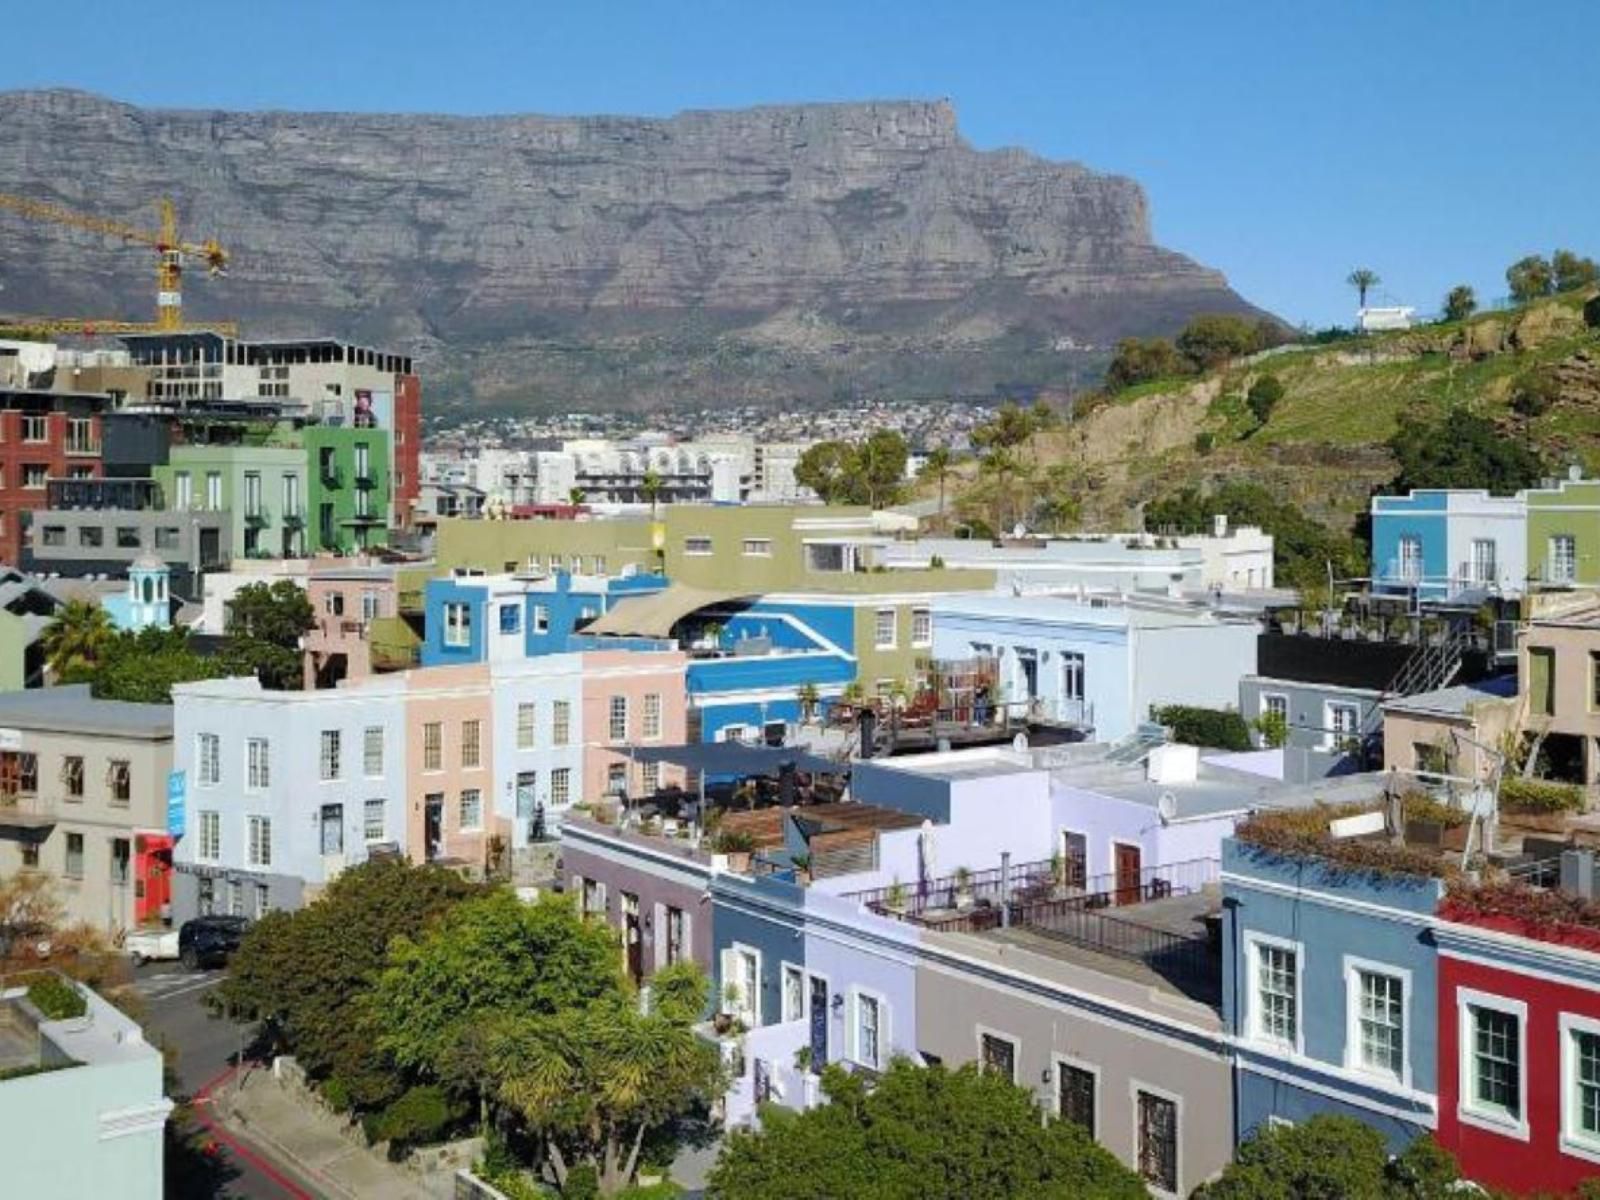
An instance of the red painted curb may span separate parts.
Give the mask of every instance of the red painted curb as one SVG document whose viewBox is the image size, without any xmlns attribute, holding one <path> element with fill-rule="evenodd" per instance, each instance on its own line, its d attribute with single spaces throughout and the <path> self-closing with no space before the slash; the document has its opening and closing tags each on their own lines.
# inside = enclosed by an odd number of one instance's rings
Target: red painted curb
<svg viewBox="0 0 1600 1200">
<path fill-rule="evenodd" d="M 295 1200 L 317 1200 L 293 1183 L 264 1158 L 227 1131 L 212 1115 L 208 1106 L 203 1106 L 202 1102 L 210 1098 L 210 1093 L 238 1071 L 237 1066 L 230 1066 L 204 1085 L 193 1097 L 192 1106 L 197 1120 L 208 1133 L 228 1147 L 230 1151 L 249 1164 L 276 1184 Z"/>
</svg>

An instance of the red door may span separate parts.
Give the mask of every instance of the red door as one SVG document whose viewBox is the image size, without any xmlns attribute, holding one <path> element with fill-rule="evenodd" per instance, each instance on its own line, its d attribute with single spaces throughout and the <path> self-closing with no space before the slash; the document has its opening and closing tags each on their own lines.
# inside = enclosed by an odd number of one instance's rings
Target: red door
<svg viewBox="0 0 1600 1200">
<path fill-rule="evenodd" d="M 1132 845 L 1116 844 L 1115 852 L 1116 901 L 1117 905 L 1138 903 L 1141 897 L 1141 874 L 1142 868 L 1140 847 Z"/>
<path fill-rule="evenodd" d="M 173 838 L 164 834 L 137 834 L 135 840 L 134 880 L 135 884 L 135 920 L 140 924 L 160 920 L 170 915 Z"/>
</svg>

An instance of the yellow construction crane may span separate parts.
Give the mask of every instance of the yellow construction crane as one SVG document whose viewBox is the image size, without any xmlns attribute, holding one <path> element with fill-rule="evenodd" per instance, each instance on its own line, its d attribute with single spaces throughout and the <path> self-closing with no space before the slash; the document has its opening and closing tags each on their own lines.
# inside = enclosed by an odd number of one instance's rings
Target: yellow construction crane
<svg viewBox="0 0 1600 1200">
<path fill-rule="evenodd" d="M 214 238 L 201 243 L 184 242 L 178 237 L 175 207 L 170 199 L 160 200 L 160 230 L 145 230 L 118 221 L 85 215 L 48 203 L 0 192 L 0 209 L 12 211 L 26 217 L 96 232 L 128 242 L 154 248 L 157 253 L 157 318 L 154 324 L 88 320 L 80 321 L 41 318 L 36 322 L 25 318 L 7 319 L 6 324 L 13 328 L 40 328 L 42 332 L 170 332 L 183 330 L 181 283 L 185 259 L 192 258 L 203 262 L 211 276 L 225 273 L 229 255 Z M 203 326 L 221 330 L 217 324 Z"/>
</svg>

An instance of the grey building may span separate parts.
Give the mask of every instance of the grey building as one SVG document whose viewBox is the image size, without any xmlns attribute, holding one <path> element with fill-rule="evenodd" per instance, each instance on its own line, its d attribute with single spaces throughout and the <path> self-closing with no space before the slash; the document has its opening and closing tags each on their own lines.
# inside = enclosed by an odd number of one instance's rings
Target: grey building
<svg viewBox="0 0 1600 1200">
<path fill-rule="evenodd" d="M 1286 777 L 1304 779 L 1328 774 L 1352 756 L 1353 747 L 1370 748 L 1370 741 L 1382 731 L 1382 688 L 1349 686 L 1325 682 L 1286 679 L 1260 675 L 1242 676 L 1239 686 L 1239 712 L 1252 724 L 1270 712 L 1282 713 L 1287 725 Z"/>
</svg>

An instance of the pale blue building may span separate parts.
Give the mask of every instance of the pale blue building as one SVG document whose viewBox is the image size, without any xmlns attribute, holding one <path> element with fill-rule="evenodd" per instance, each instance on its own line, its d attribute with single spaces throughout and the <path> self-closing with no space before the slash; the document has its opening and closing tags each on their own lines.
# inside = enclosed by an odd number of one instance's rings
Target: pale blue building
<svg viewBox="0 0 1600 1200">
<path fill-rule="evenodd" d="M 1525 494 L 1499 498 L 1482 490 L 1422 489 L 1404 495 L 1374 496 L 1371 505 L 1372 535 L 1372 586 L 1378 592 L 1415 592 L 1421 600 L 1448 601 L 1520 596 L 1528 581 L 1527 525 L 1528 509 Z"/>
</svg>

